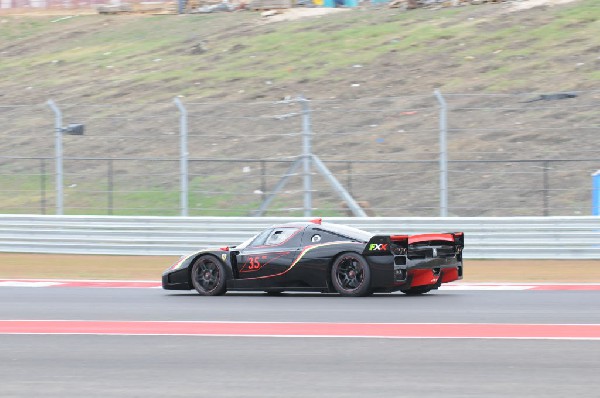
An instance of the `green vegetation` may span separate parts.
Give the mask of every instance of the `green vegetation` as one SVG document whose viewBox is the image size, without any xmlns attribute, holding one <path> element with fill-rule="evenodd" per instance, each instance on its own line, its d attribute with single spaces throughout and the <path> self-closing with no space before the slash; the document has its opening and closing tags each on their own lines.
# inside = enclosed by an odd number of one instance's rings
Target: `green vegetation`
<svg viewBox="0 0 600 398">
<path fill-rule="evenodd" d="M 222 83 L 237 79 L 266 79 L 288 82 L 296 81 L 300 75 L 306 79 L 317 79 L 333 74 L 354 64 L 377 64 L 379 57 L 395 55 L 398 61 L 407 56 L 427 60 L 427 56 L 448 54 L 467 69 L 474 63 L 481 64 L 491 58 L 513 63 L 516 57 L 535 56 L 539 61 L 554 66 L 553 59 L 563 51 L 573 53 L 591 46 L 600 34 L 600 8 L 595 0 L 588 0 L 540 12 L 531 9 L 533 17 L 505 26 L 501 18 L 514 19 L 518 14 L 485 18 L 468 17 L 473 9 L 416 10 L 411 12 L 399 12 L 394 10 L 349 12 L 313 19 L 256 26 L 257 14 L 250 13 L 202 15 L 174 19 L 170 16 L 118 17 L 80 16 L 56 22 L 54 17 L 23 18 L 5 17 L 0 25 L 0 36 L 13 45 L 23 47 L 19 56 L 5 58 L 0 65 L 0 73 L 18 79 L 29 80 L 43 72 L 48 78 L 35 83 L 48 87 L 74 83 L 82 76 L 95 76 L 102 81 L 145 83 L 175 82 L 182 89 L 199 79 Z M 506 85 L 496 80 L 511 80 L 515 69 L 503 67 L 490 76 L 493 89 Z M 585 79 L 597 80 L 597 70 L 584 70 Z M 464 57 L 476 57 L 475 62 L 464 62 Z M 498 8 L 491 5 L 490 11 L 497 12 Z M 576 46 L 572 40 L 580 40 Z"/>
<path fill-rule="evenodd" d="M 73 184 L 66 178 L 64 191 L 64 200 L 65 214 L 133 215 L 176 216 L 180 214 L 180 194 L 176 186 L 131 187 L 126 190 L 117 186 L 112 193 L 108 192 L 106 184 L 98 185 L 97 181 Z M 44 177 L 28 175 L 2 175 L 0 179 L 0 186 L 4 187 L 0 193 L 1 212 L 12 213 L 54 214 L 55 197 L 53 176 L 48 175 Z M 227 186 L 227 192 L 218 192 L 223 189 L 213 178 L 194 178 L 189 185 L 189 215 L 194 216 L 248 216 L 261 205 L 262 196 L 256 195 L 249 200 L 247 195 L 237 199 L 236 195 L 228 192 L 243 191 L 240 186 Z M 297 207 L 290 209 L 290 199 L 276 199 L 270 208 L 275 209 L 278 215 L 293 216 L 302 216 L 302 210 Z M 315 204 L 321 207 L 313 213 L 317 216 L 343 216 L 341 212 L 335 209 L 335 204 L 320 201 Z M 235 203 L 235 208 L 230 207 Z"/>
</svg>

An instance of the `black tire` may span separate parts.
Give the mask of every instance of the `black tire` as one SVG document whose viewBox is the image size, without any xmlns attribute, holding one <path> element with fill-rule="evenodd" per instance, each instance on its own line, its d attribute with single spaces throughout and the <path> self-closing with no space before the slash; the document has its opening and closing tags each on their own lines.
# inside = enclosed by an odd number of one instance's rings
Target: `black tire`
<svg viewBox="0 0 600 398">
<path fill-rule="evenodd" d="M 365 296 L 370 294 L 370 269 L 364 257 L 356 253 L 344 253 L 338 257 L 332 265 L 331 274 L 332 283 L 336 291 L 343 296 Z"/>
<path fill-rule="evenodd" d="M 434 286 L 427 285 L 423 285 L 425 286 L 419 286 L 410 288 L 405 290 L 401 290 L 401 292 L 409 296 L 420 295 L 427 293 L 434 288 L 432 287 Z"/>
<path fill-rule="evenodd" d="M 192 267 L 191 276 L 193 286 L 200 295 L 207 296 L 212 296 L 223 295 L 226 291 L 226 283 L 227 275 L 225 267 L 222 262 L 215 257 L 209 255 L 205 255 L 198 258 L 194 263 Z"/>
</svg>

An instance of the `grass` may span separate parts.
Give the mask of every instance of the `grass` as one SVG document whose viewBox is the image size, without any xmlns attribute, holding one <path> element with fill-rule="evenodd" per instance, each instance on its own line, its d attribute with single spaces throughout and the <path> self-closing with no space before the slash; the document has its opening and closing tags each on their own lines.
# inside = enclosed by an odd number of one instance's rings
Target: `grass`
<svg viewBox="0 0 600 398">
<path fill-rule="evenodd" d="M 43 208 L 42 199 L 41 177 L 33 175 L 5 175 L 0 175 L 0 185 L 2 189 L 0 192 L 0 211 L 8 213 L 16 212 L 17 209 L 22 208 L 24 209 L 18 213 L 25 212 L 37 213 Z M 48 184 L 52 182 L 47 180 L 53 177 L 47 175 L 46 189 L 49 189 Z"/>
<path fill-rule="evenodd" d="M 398 21 L 392 21 L 374 25 L 369 24 L 357 25 L 348 24 L 347 27 L 329 31 L 325 40 L 322 32 L 314 31 L 304 31 L 300 28 L 289 27 L 255 37 L 253 41 L 244 41 L 245 48 L 239 52 L 223 56 L 219 61 L 221 68 L 205 73 L 208 77 L 222 81 L 233 78 L 243 78 L 260 74 L 253 66 L 260 62 L 262 70 L 270 72 L 264 78 L 287 80 L 294 78 L 293 68 L 305 65 L 319 67 L 310 69 L 303 75 L 308 78 L 316 78 L 331 74 L 342 68 L 357 64 L 370 63 L 383 54 L 395 51 L 418 52 L 442 37 L 457 36 L 463 33 L 463 27 L 445 28 L 428 25 L 415 25 L 403 30 L 399 36 Z M 268 55 L 277 53 L 275 58 Z M 439 18 L 446 18 L 443 13 Z"/>
<path fill-rule="evenodd" d="M 65 214 L 79 215 L 92 214 L 166 216 L 176 216 L 180 214 L 180 194 L 178 186 L 128 186 L 126 192 L 117 186 L 111 196 L 107 190 L 106 183 L 97 184 L 91 181 L 80 182 L 75 187 L 67 177 L 65 181 L 64 196 Z M 188 199 L 190 216 L 247 216 L 260 207 L 263 197 L 258 195 L 246 196 L 244 200 L 240 200 L 234 192 L 246 193 L 247 189 L 244 185 L 227 185 L 227 192 L 218 192 L 226 189 L 213 177 L 195 177 L 190 181 Z M 53 214 L 55 196 L 53 176 L 46 176 L 45 192 L 41 189 L 40 176 L 30 175 L 0 175 L 0 186 L 4 187 L 0 194 L 0 201 L 3 213 L 41 213 L 43 208 L 46 214 Z M 276 199 L 268 209 L 275 214 L 290 216 L 302 216 L 302 210 L 292 210 L 302 207 L 299 194 L 296 199 L 288 197 Z M 336 204 L 321 200 L 315 200 L 315 205 L 318 209 L 314 211 L 314 216 L 343 216 Z M 45 195 L 45 206 L 41 201 Z M 204 193 L 207 189 L 211 193 Z M 17 211 L 20 207 L 24 211 Z"/>
<path fill-rule="evenodd" d="M 110 67 L 111 80 L 153 83 L 174 79 L 183 85 L 199 78 L 221 82 L 253 78 L 285 82 L 295 80 L 298 69 L 302 67 L 305 78 L 318 79 L 355 64 L 368 64 L 391 52 L 398 52 L 406 56 L 441 53 L 463 41 L 469 44 L 463 48 L 457 47 L 453 56 L 460 61 L 466 56 L 480 56 L 511 45 L 516 38 L 535 42 L 523 48 L 506 49 L 494 57 L 508 61 L 511 57 L 535 55 L 546 60 L 553 55 L 540 51 L 569 39 L 598 37 L 598 8 L 594 1 L 588 0 L 556 12 L 542 24 L 517 25 L 498 29 L 490 29 L 476 18 L 462 19 L 460 9 L 445 9 L 434 12 L 423 10 L 386 15 L 353 12 L 320 18 L 321 29 L 315 29 L 315 20 L 299 21 L 255 29 L 251 35 L 226 35 L 219 26 L 228 26 L 234 18 L 238 25 L 250 27 L 254 20 L 251 14 L 202 16 L 201 23 L 197 17 L 180 18 L 175 25 L 169 16 L 157 16 L 138 18 L 126 18 L 127 22 L 93 16 L 80 16 L 52 24 L 53 17 L 29 19 L 7 17 L 0 27 L 0 35 L 18 43 L 72 29 L 78 32 L 71 40 L 55 40 L 48 45 L 46 51 L 31 51 L 20 57 L 11 57 L 0 64 L 0 73 L 7 73 L 17 78 L 39 76 L 40 69 L 49 75 L 41 84 L 45 87 L 53 87 L 75 79 L 79 75 L 99 72 Z M 510 80 L 512 69 L 500 67 L 489 79 Z M 201 42 L 207 43 L 208 51 L 202 54 L 193 55 L 189 48 Z M 499 83 L 491 87 L 511 87 L 515 84 Z M 596 70 L 585 73 L 597 80 Z M 199 65 L 205 68 L 200 73 L 193 67 Z M 216 30 L 219 37 L 214 39 L 210 33 Z M 242 50 L 230 51 L 240 45 Z M 79 73 L 71 73 L 75 67 Z"/>
</svg>

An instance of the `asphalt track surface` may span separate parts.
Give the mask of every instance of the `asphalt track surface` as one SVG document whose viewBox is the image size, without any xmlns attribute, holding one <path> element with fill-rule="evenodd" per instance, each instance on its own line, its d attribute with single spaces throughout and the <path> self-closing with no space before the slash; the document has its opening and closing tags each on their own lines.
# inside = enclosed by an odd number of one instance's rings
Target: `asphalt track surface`
<svg viewBox="0 0 600 398">
<path fill-rule="evenodd" d="M 0 334 L 0 397 L 167 397 L 366 397 L 565 396 L 599 397 L 600 339 L 544 339 L 296 337 L 253 337 L 105 334 L 11 334 Z M 344 298 L 334 295 L 294 294 L 272 297 L 261 294 L 232 294 L 221 297 L 202 297 L 186 292 L 170 292 L 154 289 L 59 287 L 54 288 L 0 287 L 0 321 L 31 320 L 154 322 L 214 322 L 366 324 L 427 324 L 429 329 L 445 328 L 435 324 L 580 325 L 600 325 L 600 290 L 478 291 L 474 290 L 440 291 L 420 297 L 410 297 L 398 294 L 358 298 Z"/>
</svg>

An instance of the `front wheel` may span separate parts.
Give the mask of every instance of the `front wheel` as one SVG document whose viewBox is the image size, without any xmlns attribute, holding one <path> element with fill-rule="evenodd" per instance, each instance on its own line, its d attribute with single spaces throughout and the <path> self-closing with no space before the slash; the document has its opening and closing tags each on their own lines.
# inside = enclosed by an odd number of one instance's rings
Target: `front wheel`
<svg viewBox="0 0 600 398">
<path fill-rule="evenodd" d="M 333 285 L 336 291 L 343 296 L 367 296 L 370 292 L 370 269 L 364 257 L 356 253 L 344 253 L 337 258 L 333 264 L 331 271 L 331 276 Z"/>
<path fill-rule="evenodd" d="M 226 271 L 223 263 L 213 256 L 206 255 L 198 258 L 192 267 L 191 276 L 193 285 L 199 294 L 205 296 L 215 296 L 224 294 L 226 291 Z"/>
</svg>

